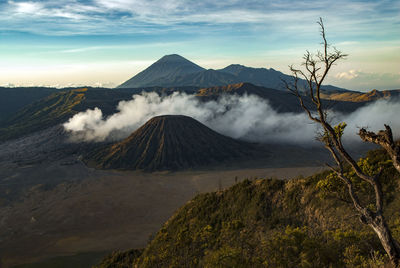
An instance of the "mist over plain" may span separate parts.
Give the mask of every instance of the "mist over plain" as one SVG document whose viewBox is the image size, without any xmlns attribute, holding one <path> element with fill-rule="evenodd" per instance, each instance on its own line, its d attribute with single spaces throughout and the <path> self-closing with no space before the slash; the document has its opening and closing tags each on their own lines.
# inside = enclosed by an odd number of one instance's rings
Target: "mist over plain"
<svg viewBox="0 0 400 268">
<path fill-rule="evenodd" d="M 217 100 L 201 101 L 197 96 L 176 92 L 167 96 L 161 96 L 154 92 L 148 93 L 143 92 L 132 96 L 132 100 L 119 102 L 116 113 L 105 118 L 100 108 L 90 109 L 73 116 L 64 124 L 64 128 L 70 133 L 72 141 L 83 142 L 113 141 L 125 138 L 154 116 L 163 115 L 184 115 L 192 117 L 219 133 L 235 138 L 253 142 L 272 143 L 289 143 L 303 145 L 315 144 L 315 137 L 320 130 L 308 118 L 305 113 L 279 113 L 271 107 L 268 101 L 255 95 L 222 95 Z M 347 114 L 339 113 L 332 110 L 328 112 L 329 118 L 332 123 L 347 122 L 347 127 L 345 131 L 344 141 L 352 142 L 361 141 L 356 134 L 360 127 L 365 127 L 369 130 L 376 131 L 384 128 L 384 124 L 389 124 L 392 128 L 394 133 L 400 133 L 400 121 L 395 120 L 400 113 L 400 103 L 398 99 L 386 100 L 382 99 L 366 105 L 351 113 Z"/>
</svg>

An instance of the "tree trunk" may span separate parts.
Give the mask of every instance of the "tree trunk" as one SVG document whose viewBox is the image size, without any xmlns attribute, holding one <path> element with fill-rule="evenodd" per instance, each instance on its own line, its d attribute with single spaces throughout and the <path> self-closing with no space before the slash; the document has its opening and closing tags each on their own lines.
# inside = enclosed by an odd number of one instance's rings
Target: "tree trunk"
<svg viewBox="0 0 400 268">
<path fill-rule="evenodd" d="M 395 267 L 399 267 L 400 263 L 400 247 L 398 243 L 393 237 L 388 226 L 387 225 L 385 219 L 381 216 L 375 216 L 374 219 L 368 222 L 368 225 L 371 226 L 378 236 L 381 242 L 381 243 L 389 257 L 391 262 L 392 262 Z"/>
</svg>

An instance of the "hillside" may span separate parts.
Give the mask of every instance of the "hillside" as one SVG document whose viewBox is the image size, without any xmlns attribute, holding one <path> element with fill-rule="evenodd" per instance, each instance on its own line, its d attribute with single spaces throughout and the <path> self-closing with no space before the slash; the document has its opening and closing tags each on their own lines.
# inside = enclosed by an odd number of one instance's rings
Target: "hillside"
<svg viewBox="0 0 400 268">
<path fill-rule="evenodd" d="M 245 180 L 225 190 L 199 195 L 176 212 L 163 226 L 144 250 L 115 252 L 104 259 L 97 267 L 130 267 L 135 264 L 139 267 L 377 267 L 387 262 L 377 237 L 371 230 L 360 223 L 356 214 L 350 205 L 346 190 L 340 182 L 331 177 L 328 171 L 313 176 L 286 181 L 274 179 L 259 179 Z M 400 206 L 400 197 L 395 194 L 399 189 L 399 175 L 392 166 L 385 164 L 388 158 L 382 151 L 370 151 L 362 165 L 376 171 L 383 165 L 387 167 L 381 177 L 386 194 L 385 199 L 387 218 L 396 238 L 400 238 L 399 212 Z M 364 198 L 369 195 L 366 185 L 355 179 L 357 187 L 364 190 Z"/>
<path fill-rule="evenodd" d="M 13 114 L 26 105 L 55 93 L 59 91 L 54 88 L 37 87 L 15 88 L 8 88 L 0 87 L 0 122 L 6 119 Z"/>
<path fill-rule="evenodd" d="M 16 138 L 50 127 L 63 123 L 76 113 L 97 107 L 106 115 L 116 112 L 116 107 L 119 101 L 131 99 L 132 94 L 129 92 L 122 92 L 106 89 L 93 89 L 83 88 L 81 89 L 64 90 L 60 92 L 51 94 L 51 95 L 32 103 L 26 106 L 10 117 L 2 121 L 0 125 L 0 142 L 9 139 Z"/>
<path fill-rule="evenodd" d="M 149 171 L 160 170 L 175 170 L 214 165 L 242 159 L 251 159 L 254 153 L 259 152 L 254 145 L 224 136 L 212 130 L 194 119 L 190 117 L 178 115 L 165 115 L 155 117 L 150 120 L 124 140 L 92 152 L 85 158 L 87 163 L 96 167 L 106 169 L 137 169 Z"/>
<path fill-rule="evenodd" d="M 351 91 L 345 92 L 335 92 L 333 93 L 323 92 L 321 96 L 322 98 L 332 100 L 338 101 L 355 102 L 365 102 L 374 101 L 379 99 L 383 99 L 394 98 L 400 96 L 400 90 L 386 90 L 380 91 L 375 89 L 367 93 Z"/>
</svg>

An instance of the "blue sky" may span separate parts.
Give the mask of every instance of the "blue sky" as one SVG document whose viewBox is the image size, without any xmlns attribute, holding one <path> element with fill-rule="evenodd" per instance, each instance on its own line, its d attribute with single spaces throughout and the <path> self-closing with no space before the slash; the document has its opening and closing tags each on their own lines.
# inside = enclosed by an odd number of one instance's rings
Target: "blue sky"
<svg viewBox="0 0 400 268">
<path fill-rule="evenodd" d="M 391 0 L 373 1 L 287 1 L 244 1 L 229 0 L 225 1 L 159 0 L 99 0 L 83 1 L 75 0 L 63 1 L 52 0 L 36 1 L 0 0 L 0 85 L 42 85 L 55 86 L 90 85 L 115 86 L 131 77 L 165 54 L 177 53 L 206 68 L 222 68 L 232 63 L 237 63 L 255 67 L 274 68 L 287 73 L 289 64 L 301 63 L 301 58 L 306 49 L 313 51 L 319 48 L 320 39 L 317 21 L 320 16 L 324 19 L 329 42 L 350 56 L 334 67 L 329 78 L 328 83 L 356 90 L 387 89 L 400 88 L 400 1 Z"/>
</svg>

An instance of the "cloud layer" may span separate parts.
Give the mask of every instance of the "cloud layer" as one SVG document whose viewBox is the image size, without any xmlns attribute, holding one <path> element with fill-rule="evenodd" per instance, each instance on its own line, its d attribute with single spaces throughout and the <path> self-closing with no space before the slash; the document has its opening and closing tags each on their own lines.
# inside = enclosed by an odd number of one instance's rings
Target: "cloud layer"
<svg viewBox="0 0 400 268">
<path fill-rule="evenodd" d="M 97 34 L 107 32 L 111 29 L 127 32 L 152 31 L 147 27 L 155 25 L 173 27 L 178 25 L 183 26 L 198 24 L 208 25 L 257 23 L 264 24 L 268 29 L 271 24 L 280 25 L 280 30 L 290 28 L 301 27 L 303 31 L 310 18 L 316 19 L 320 16 L 326 17 L 335 25 L 343 31 L 352 31 L 354 26 L 359 30 L 390 22 L 395 22 L 399 20 L 397 13 L 400 7 L 397 1 L 390 0 L 376 1 L 349 1 L 341 0 L 333 2 L 328 0 L 318 1 L 293 1 L 289 0 L 277 1 L 266 1 L 256 0 L 242 1 L 232 0 L 216 2 L 211 0 L 197 1 L 173 0 L 68 0 L 59 1 L 49 0 L 40 1 L 34 0 L 27 1 L 12 0 L 0 2 L 0 7 L 4 29 L 23 29 L 20 23 L 29 21 L 35 25 L 25 24 L 25 30 L 32 31 L 45 31 L 50 34 L 64 34 L 69 32 Z M 60 27 L 54 27 L 43 22 L 60 25 Z M 373 23 L 368 19 L 373 18 Z"/>
<path fill-rule="evenodd" d="M 121 101 L 118 105 L 118 112 L 104 119 L 101 109 L 97 108 L 76 114 L 64 124 L 65 129 L 71 133 L 73 140 L 78 141 L 93 141 L 116 140 L 124 138 L 142 125 L 151 118 L 158 115 L 177 114 L 190 116 L 222 134 L 232 137 L 250 141 L 272 143 L 280 142 L 302 144 L 309 144 L 315 142 L 315 137 L 318 130 L 316 124 L 311 124 L 308 118 L 302 113 L 298 114 L 290 113 L 277 113 L 266 100 L 253 95 L 246 95 L 242 96 L 232 95 L 223 96 L 215 101 L 202 102 L 193 95 L 175 93 L 169 96 L 160 96 L 155 93 L 144 93 L 140 95 L 134 95 L 131 101 Z M 346 140 L 355 141 L 360 139 L 356 136 L 359 127 L 367 127 L 371 130 L 376 131 L 383 128 L 383 124 L 388 124 L 392 126 L 394 133 L 400 133 L 400 121 L 395 119 L 400 112 L 400 101 L 380 100 L 346 115 L 333 112 L 328 113 L 333 123 L 345 121 L 348 125 L 345 136 Z"/>
</svg>

